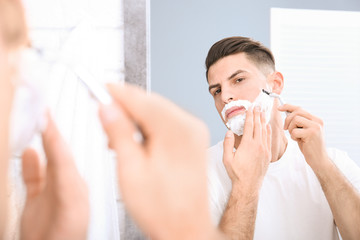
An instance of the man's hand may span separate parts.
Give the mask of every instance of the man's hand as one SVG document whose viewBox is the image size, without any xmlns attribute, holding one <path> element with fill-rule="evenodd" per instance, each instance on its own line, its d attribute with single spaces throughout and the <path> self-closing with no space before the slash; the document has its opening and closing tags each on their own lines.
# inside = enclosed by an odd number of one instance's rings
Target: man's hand
<svg viewBox="0 0 360 240">
<path fill-rule="evenodd" d="M 284 130 L 288 129 L 292 137 L 298 144 L 307 162 L 313 170 L 317 177 L 321 185 L 330 207 L 336 224 L 343 239 L 359 239 L 360 233 L 360 194 L 331 160 L 328 155 L 326 149 L 323 134 L 323 121 L 317 117 L 310 114 L 299 107 L 287 104 L 277 108 L 281 111 L 286 111 L 290 112 L 285 121 Z"/>
<path fill-rule="evenodd" d="M 256 109 L 249 109 L 246 114 L 244 133 L 242 137 L 241 142 L 235 153 L 233 152 L 234 146 L 234 134 L 230 131 L 227 132 L 224 141 L 224 146 L 223 161 L 229 176 L 232 181 L 233 187 L 237 188 L 242 193 L 246 195 L 257 195 L 269 165 L 271 158 L 271 129 L 270 125 L 266 125 L 264 113 L 259 111 L 256 107 Z"/>
<path fill-rule="evenodd" d="M 109 145 L 117 154 L 118 164 L 117 168 L 119 184 L 123 199 L 126 207 L 142 229 L 154 239 L 210 239 L 215 230 L 211 223 L 207 195 L 206 162 L 206 150 L 209 140 L 209 132 L 203 123 L 167 100 L 155 94 L 149 95 L 137 88 L 130 86 L 110 85 L 109 90 L 113 97 L 115 104 L 100 107 L 100 117 L 109 140 Z M 144 143 L 139 142 L 135 136 L 137 131 L 137 125 L 144 135 Z"/>
<path fill-rule="evenodd" d="M 39 240 L 40 239 L 66 239 L 71 240 L 86 239 L 89 216 L 89 211 L 88 192 L 85 183 L 77 171 L 75 164 L 67 146 L 61 137 L 52 119 L 48 116 L 48 125 L 42 136 L 43 141 L 43 145 L 47 159 L 47 164 L 46 168 L 40 163 L 40 159 L 35 151 L 31 149 L 27 149 L 23 155 L 23 177 L 27 190 L 26 201 L 21 221 L 21 239 Z"/>
<path fill-rule="evenodd" d="M 324 139 L 323 134 L 323 121 L 317 117 L 307 112 L 300 107 L 287 104 L 284 105 L 277 108 L 281 111 L 286 111 L 290 113 L 286 118 L 284 126 L 284 130 L 288 130 L 293 140 L 297 141 L 298 145 L 304 156 L 307 162 L 315 171 L 320 168 L 323 163 L 330 161 L 327 153 Z"/>
<path fill-rule="evenodd" d="M 242 137 L 241 142 L 235 153 L 233 151 L 235 142 L 233 133 L 230 131 L 227 132 L 224 142 L 224 148 L 223 161 L 229 176 L 232 182 L 232 190 L 224 213 L 219 226 L 222 231 L 231 239 L 253 239 L 259 194 L 260 189 L 271 159 L 271 138 L 272 134 L 270 125 L 266 125 L 264 113 L 255 108 L 255 110 L 251 109 L 247 110 L 244 129 L 244 133 Z"/>
</svg>

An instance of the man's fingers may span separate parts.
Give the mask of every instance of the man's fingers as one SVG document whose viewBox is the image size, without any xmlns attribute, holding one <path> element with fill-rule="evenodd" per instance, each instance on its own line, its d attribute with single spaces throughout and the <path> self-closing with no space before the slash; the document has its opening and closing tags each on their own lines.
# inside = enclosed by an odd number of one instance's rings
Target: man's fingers
<svg viewBox="0 0 360 240">
<path fill-rule="evenodd" d="M 306 137 L 306 133 L 307 129 L 306 129 L 297 128 L 293 130 L 291 134 L 291 138 L 295 141 L 300 141 L 300 140 L 305 138 Z"/>
<path fill-rule="evenodd" d="M 290 112 L 290 113 L 294 111 L 300 107 L 293 105 L 289 104 L 285 104 L 278 107 L 279 112 L 280 111 L 286 112 Z"/>
<path fill-rule="evenodd" d="M 306 118 L 300 116 L 296 116 L 290 123 L 288 129 L 289 133 L 292 134 L 292 131 L 297 128 L 308 128 L 313 124 L 317 124 Z"/>
<path fill-rule="evenodd" d="M 43 190 L 45 183 L 45 166 L 42 166 L 40 159 L 37 153 L 34 149 L 29 149 L 25 150 L 22 156 L 22 174 L 23 180 L 26 186 L 27 198 L 31 198 L 35 197 Z"/>
<path fill-rule="evenodd" d="M 265 112 L 261 112 L 260 114 L 261 126 L 261 137 L 262 143 L 267 144 L 267 129 L 266 125 Z"/>
<path fill-rule="evenodd" d="M 316 122 L 322 125 L 323 123 L 321 119 L 309 113 L 301 108 L 297 106 L 286 104 L 284 105 L 279 107 L 278 109 L 281 111 L 285 111 L 289 112 L 289 113 L 285 120 L 284 126 L 284 130 L 287 130 L 289 127 L 290 121 L 291 123 L 295 116 L 300 116 Z"/>
<path fill-rule="evenodd" d="M 121 164 L 128 163 L 128 161 L 134 162 L 144 158 L 144 152 L 143 148 L 142 143 L 138 141 L 137 130 L 135 125 L 124 112 L 121 107 L 114 104 L 109 105 L 101 105 L 99 111 L 100 119 L 102 123 L 104 129 L 108 137 L 109 145 L 117 154 L 118 159 Z"/>
<path fill-rule="evenodd" d="M 268 123 L 266 127 L 267 131 L 267 148 L 271 153 L 271 148 L 272 144 L 271 146 L 272 140 L 272 131 L 270 123 L 269 125 Z"/>
<path fill-rule="evenodd" d="M 252 107 L 251 107 L 247 110 L 246 115 L 245 123 L 244 125 L 243 138 L 251 139 L 253 138 L 254 124 L 253 119 L 254 111 Z"/>
<path fill-rule="evenodd" d="M 308 113 L 304 111 L 295 111 L 291 113 L 286 117 L 284 125 L 284 130 L 285 130 L 289 128 L 289 125 L 296 116 L 299 116 L 310 120 L 314 120 L 315 118 L 315 117 Z"/>
<path fill-rule="evenodd" d="M 259 107 L 255 107 L 254 110 L 254 138 L 259 140 L 260 142 L 262 139 L 261 134 L 262 136 L 261 121 L 261 114 L 260 109 Z"/>
<path fill-rule="evenodd" d="M 224 151 L 223 152 L 223 161 L 225 166 L 227 166 L 232 160 L 234 156 L 234 152 L 233 152 L 235 140 L 234 133 L 233 135 L 232 131 L 228 130 L 225 136 L 224 142 L 223 143 L 223 147 Z"/>
</svg>

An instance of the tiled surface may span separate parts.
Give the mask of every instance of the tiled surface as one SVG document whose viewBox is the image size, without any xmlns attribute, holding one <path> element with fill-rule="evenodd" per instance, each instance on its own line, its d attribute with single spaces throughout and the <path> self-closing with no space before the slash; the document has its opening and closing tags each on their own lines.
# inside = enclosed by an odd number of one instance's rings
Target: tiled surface
<svg viewBox="0 0 360 240">
<path fill-rule="evenodd" d="M 146 17 L 148 1 L 144 0 L 124 0 L 124 18 L 125 26 L 124 30 L 125 58 L 125 68 L 126 74 L 125 81 L 131 83 L 138 85 L 145 89 L 150 87 L 147 80 L 147 76 L 149 76 L 149 64 L 147 60 L 149 56 L 148 49 L 148 34 L 151 34 L 148 32 L 147 24 L 149 24 Z"/>
</svg>

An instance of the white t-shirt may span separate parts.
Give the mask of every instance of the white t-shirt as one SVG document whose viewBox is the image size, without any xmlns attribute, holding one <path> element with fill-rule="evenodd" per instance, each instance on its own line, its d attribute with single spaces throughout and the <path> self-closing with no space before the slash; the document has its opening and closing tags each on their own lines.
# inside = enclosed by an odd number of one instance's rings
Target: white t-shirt
<svg viewBox="0 0 360 240">
<path fill-rule="evenodd" d="M 276 162 L 270 164 L 262 185 L 259 198 L 255 229 L 254 239 L 281 240 L 332 240 L 339 239 L 331 210 L 317 178 L 313 171 L 306 162 L 296 142 L 288 138 L 288 146 L 283 156 Z M 218 224 L 225 209 L 231 190 L 232 183 L 227 173 L 222 161 L 223 149 L 223 143 L 222 141 L 208 149 L 209 159 L 209 193 L 212 218 L 216 224 Z M 360 168 L 350 159 L 346 153 L 335 149 L 328 149 L 329 156 L 356 189 L 360 190 Z"/>
</svg>

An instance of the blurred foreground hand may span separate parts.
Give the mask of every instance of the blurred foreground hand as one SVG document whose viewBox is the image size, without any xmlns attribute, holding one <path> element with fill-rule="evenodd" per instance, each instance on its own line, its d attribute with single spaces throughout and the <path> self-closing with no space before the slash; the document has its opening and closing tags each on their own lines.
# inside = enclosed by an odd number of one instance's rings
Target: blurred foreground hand
<svg viewBox="0 0 360 240">
<path fill-rule="evenodd" d="M 211 222 L 208 200 L 206 172 L 207 168 L 206 159 L 206 151 L 209 141 L 209 134 L 205 124 L 167 100 L 155 94 L 147 95 L 146 92 L 132 86 L 109 85 L 108 89 L 113 97 L 114 103 L 100 107 L 100 117 L 109 140 L 109 146 L 116 152 L 118 163 L 117 167 L 119 184 L 123 199 L 127 209 L 142 229 L 154 239 L 215 239 L 219 236 Z M 141 129 L 145 140 L 141 143 L 136 136 L 137 128 Z"/>
</svg>

